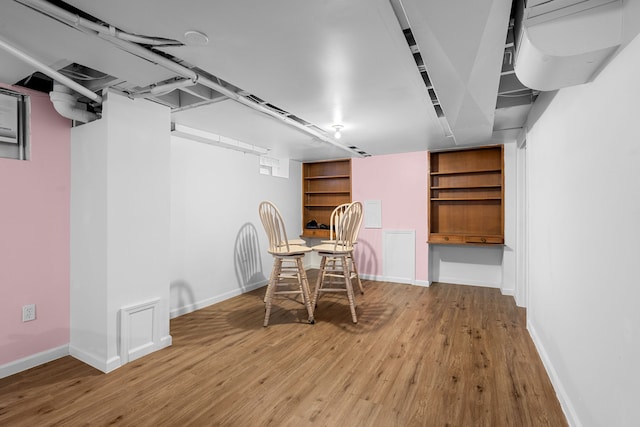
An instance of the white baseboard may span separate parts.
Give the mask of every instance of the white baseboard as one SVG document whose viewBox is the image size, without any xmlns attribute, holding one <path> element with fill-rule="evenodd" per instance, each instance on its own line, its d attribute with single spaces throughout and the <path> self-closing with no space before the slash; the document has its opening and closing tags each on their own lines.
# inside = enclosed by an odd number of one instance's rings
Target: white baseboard
<svg viewBox="0 0 640 427">
<path fill-rule="evenodd" d="M 430 287 L 431 285 L 431 281 L 427 280 L 418 280 L 416 279 L 413 284 L 417 286 Z"/>
<path fill-rule="evenodd" d="M 575 427 L 581 427 L 582 425 L 567 393 L 545 349 L 528 316 L 527 317 L 527 329 L 538 352 L 545 368 L 549 376 L 564 413 L 570 426 Z"/>
<path fill-rule="evenodd" d="M 200 309 L 228 299 L 259 288 L 267 285 L 268 280 L 264 280 L 247 286 L 247 287 L 240 289 L 240 288 L 225 292 L 221 294 L 190 304 L 170 310 L 170 318 L 174 318 Z"/>
<path fill-rule="evenodd" d="M 132 361 L 150 354 L 167 347 L 171 346 L 172 342 L 172 336 L 168 335 L 159 339 L 157 342 L 151 343 L 146 347 L 138 349 L 130 353 L 128 363 L 132 362 Z"/>
<path fill-rule="evenodd" d="M 172 336 L 170 335 L 168 335 L 161 338 L 160 345 L 158 349 L 159 350 L 164 348 L 169 347 L 172 345 Z"/>
<path fill-rule="evenodd" d="M 482 287 L 495 288 L 500 289 L 502 295 L 511 296 L 515 296 L 515 289 L 511 288 L 501 288 L 500 285 L 491 282 L 475 281 L 472 283 L 468 280 L 452 277 L 440 277 L 437 282 L 446 283 L 460 285 L 475 286 Z M 429 281 L 427 286 L 430 286 L 431 281 Z"/>
<path fill-rule="evenodd" d="M 105 373 L 111 372 L 124 365 L 120 356 L 115 356 L 107 360 L 103 360 L 99 357 L 93 354 L 80 349 L 71 345 L 67 346 L 69 350 L 68 354 L 82 362 L 99 370 Z M 172 335 L 168 335 L 161 338 L 158 343 L 154 345 L 152 350 L 145 353 L 144 355 L 163 349 L 172 345 Z"/>
<path fill-rule="evenodd" d="M 69 354 L 73 357 L 81 361 L 86 364 L 95 368 L 105 373 L 110 372 L 118 368 L 122 365 L 121 360 L 119 356 L 115 356 L 107 360 L 104 360 L 96 355 L 88 352 L 84 350 L 78 348 L 70 344 L 69 347 Z"/>
<path fill-rule="evenodd" d="M 0 379 L 7 377 L 43 364 L 69 355 L 69 345 L 64 345 L 35 354 L 0 366 Z"/>
<path fill-rule="evenodd" d="M 453 284 L 474 286 L 496 288 L 500 288 L 500 284 L 495 283 L 491 282 L 479 281 L 475 280 L 471 281 L 467 278 L 451 277 L 444 277 L 442 276 L 438 278 L 437 282 Z"/>
<path fill-rule="evenodd" d="M 406 284 L 413 285 L 415 280 L 406 278 L 400 277 L 390 277 L 384 276 L 384 281 L 389 282 L 402 284 Z"/>
<path fill-rule="evenodd" d="M 387 281 L 384 276 L 380 275 L 361 274 L 361 272 L 359 275 L 361 279 L 375 281 Z"/>
<path fill-rule="evenodd" d="M 28 356 L 24 358 L 0 366 L 0 379 L 10 376 L 69 355 L 105 373 L 111 372 L 121 366 L 120 357 L 115 357 L 107 361 L 103 361 L 94 355 L 88 353 L 70 345 L 66 344 L 43 352 Z M 167 335 L 160 340 L 160 344 L 154 351 L 171 346 L 172 342 L 172 335 Z"/>
<path fill-rule="evenodd" d="M 361 279 L 375 281 L 390 282 L 394 283 L 407 284 L 419 286 L 428 287 L 431 285 L 431 281 L 414 279 L 409 280 L 405 278 L 400 278 L 388 277 L 381 275 L 376 275 L 360 274 Z"/>
<path fill-rule="evenodd" d="M 500 288 L 501 294 L 504 296 L 512 296 L 517 307 L 525 308 L 527 307 L 521 304 L 519 304 L 518 298 L 517 300 L 515 289 L 511 288 Z"/>
<path fill-rule="evenodd" d="M 515 296 L 515 289 L 509 288 L 500 288 L 502 295 L 513 296 Z"/>
</svg>

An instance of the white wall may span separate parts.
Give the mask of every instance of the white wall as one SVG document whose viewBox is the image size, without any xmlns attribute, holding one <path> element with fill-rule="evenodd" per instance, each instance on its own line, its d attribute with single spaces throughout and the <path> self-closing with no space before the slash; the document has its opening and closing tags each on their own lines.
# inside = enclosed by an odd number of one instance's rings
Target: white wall
<svg viewBox="0 0 640 427">
<path fill-rule="evenodd" d="M 516 220 L 517 208 L 516 191 L 517 161 L 516 157 L 517 149 L 515 141 L 504 143 L 505 193 L 505 241 L 504 246 L 491 247 L 447 245 L 429 245 L 429 281 L 499 288 L 504 294 L 514 295 L 516 286 Z"/>
<path fill-rule="evenodd" d="M 267 238 L 258 215 L 258 204 L 264 200 L 270 200 L 278 206 L 287 225 L 287 233 L 290 238 L 297 238 L 302 230 L 301 219 L 301 163 L 294 161 L 289 162 L 290 171 L 288 178 L 259 175 L 259 157 L 184 139 L 173 137 L 171 144 L 171 316 L 173 317 L 204 307 L 266 284 L 274 260 L 267 252 Z"/>
<path fill-rule="evenodd" d="M 156 338 L 148 350 L 156 350 L 170 344 L 169 325 L 169 268 L 170 148 L 169 144 L 170 112 L 168 108 L 143 100 L 131 100 L 115 93 L 108 93 L 103 108 L 103 119 L 72 129 L 71 224 L 71 330 L 70 354 L 103 371 L 108 372 L 120 366 L 120 312 L 122 308 L 158 299 L 161 303 L 154 313 L 155 324 L 147 323 L 139 332 Z"/>
<path fill-rule="evenodd" d="M 522 139 L 517 142 L 518 146 L 516 154 L 516 166 L 517 170 L 516 183 L 515 229 L 515 251 L 516 261 L 514 298 L 517 305 L 523 307 L 527 307 L 528 271 L 528 257 L 527 253 L 528 245 L 528 232 L 527 181 L 527 165 L 525 131 L 523 130 L 522 135 Z"/>
<path fill-rule="evenodd" d="M 528 327 L 548 370 L 571 424 L 589 426 L 628 426 L 639 425 L 640 358 L 640 288 L 638 284 L 640 257 L 640 129 L 640 104 L 637 99 L 640 92 L 640 38 L 636 37 L 591 83 L 544 95 L 536 102 L 528 123 L 527 154 L 529 173 L 529 268 Z"/>
<path fill-rule="evenodd" d="M 92 366 L 101 365 L 106 369 L 107 351 L 107 254 L 107 149 L 107 140 L 106 121 L 100 120 L 71 129 L 71 193 L 70 228 L 70 352 L 86 354 L 82 359 L 93 358 Z"/>
</svg>

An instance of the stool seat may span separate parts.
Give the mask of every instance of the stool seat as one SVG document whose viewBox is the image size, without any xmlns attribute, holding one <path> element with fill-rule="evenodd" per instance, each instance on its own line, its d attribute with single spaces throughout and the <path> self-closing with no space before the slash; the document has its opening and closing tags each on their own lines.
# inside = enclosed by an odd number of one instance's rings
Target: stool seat
<svg viewBox="0 0 640 427">
<path fill-rule="evenodd" d="M 292 256 L 296 254 L 302 254 L 307 253 L 312 251 L 312 248 L 307 246 L 295 245 L 289 244 L 291 245 L 277 247 L 272 250 L 271 248 L 267 251 L 273 255 L 288 256 Z"/>
<path fill-rule="evenodd" d="M 306 246 L 306 242 L 307 243 L 304 239 L 291 239 L 289 240 L 288 241 L 289 245 Z"/>
<path fill-rule="evenodd" d="M 334 243 L 322 243 L 318 245 L 313 246 L 313 251 L 320 253 L 332 254 L 343 253 L 345 254 L 353 252 L 353 245 L 346 245 L 338 244 Z"/>
</svg>

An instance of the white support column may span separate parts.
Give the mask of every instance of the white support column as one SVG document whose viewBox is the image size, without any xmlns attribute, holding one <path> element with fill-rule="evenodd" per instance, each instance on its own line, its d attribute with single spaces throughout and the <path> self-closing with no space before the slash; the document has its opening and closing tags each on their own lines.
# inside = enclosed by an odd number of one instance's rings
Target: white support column
<svg viewBox="0 0 640 427">
<path fill-rule="evenodd" d="M 153 311 L 154 322 L 147 322 L 150 328 L 158 328 L 148 334 L 160 334 L 153 350 L 170 345 L 169 322 L 170 151 L 170 110 L 166 107 L 141 99 L 135 101 L 110 91 L 105 97 L 103 119 L 72 129 L 71 226 L 71 355 L 105 372 L 118 368 L 127 361 L 121 359 L 119 315 L 120 309 L 151 301 L 158 301 Z"/>
</svg>

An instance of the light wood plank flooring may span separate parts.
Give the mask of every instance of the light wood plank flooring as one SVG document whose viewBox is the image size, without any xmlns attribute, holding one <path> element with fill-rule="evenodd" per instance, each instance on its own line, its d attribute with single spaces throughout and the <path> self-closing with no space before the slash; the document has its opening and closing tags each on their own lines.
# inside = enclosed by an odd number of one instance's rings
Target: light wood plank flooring
<svg viewBox="0 0 640 427">
<path fill-rule="evenodd" d="M 325 295 L 317 304 L 315 325 L 306 324 L 306 309 L 297 301 L 276 299 L 269 327 L 263 328 L 263 288 L 171 320 L 172 346 L 132 362 L 106 375 L 72 358 L 64 358 L 0 380 L 0 426 L 79 426 L 83 425 L 170 426 L 481 426 L 563 426 L 567 424 L 552 386 L 525 327 L 525 310 L 516 307 L 512 298 L 500 295 L 499 290 L 437 283 L 428 288 L 382 282 L 364 281 L 365 295 L 357 294 L 359 324 L 352 324 L 346 295 Z"/>
</svg>

